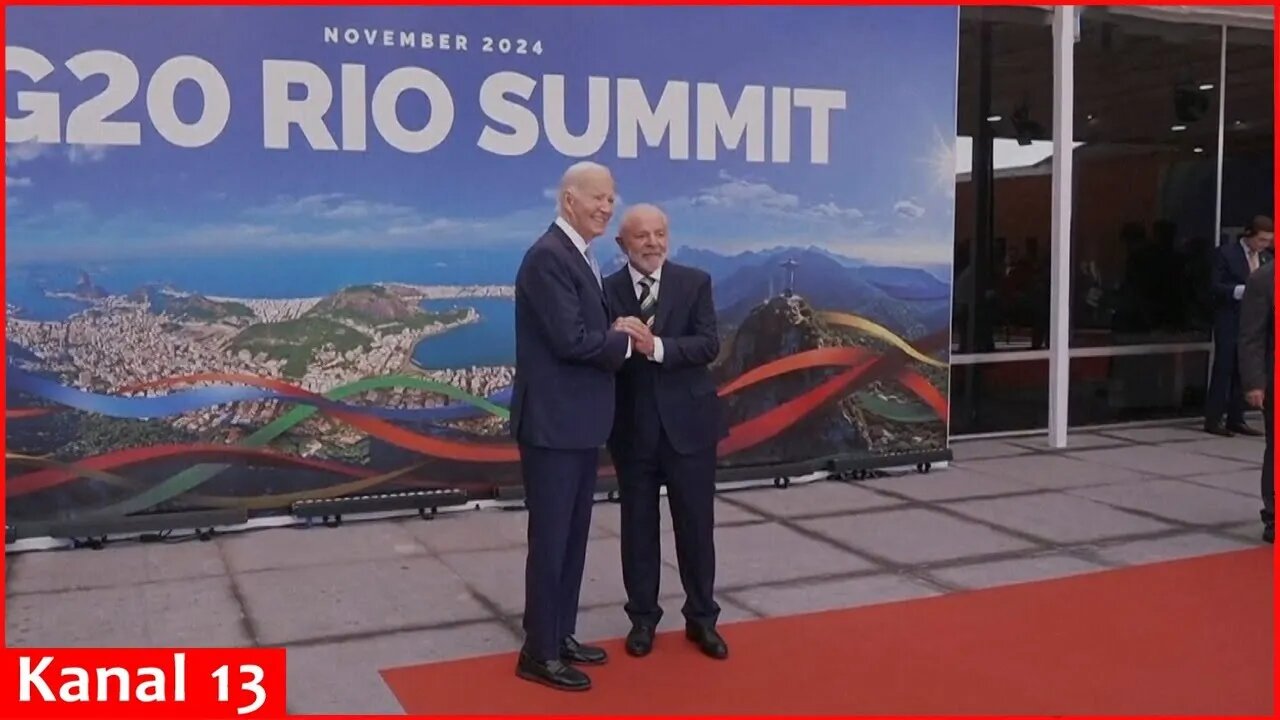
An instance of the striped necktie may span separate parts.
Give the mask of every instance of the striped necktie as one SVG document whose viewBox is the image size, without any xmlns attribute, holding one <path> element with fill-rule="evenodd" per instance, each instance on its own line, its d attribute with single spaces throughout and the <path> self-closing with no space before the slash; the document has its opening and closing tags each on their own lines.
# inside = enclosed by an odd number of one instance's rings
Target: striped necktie
<svg viewBox="0 0 1280 720">
<path fill-rule="evenodd" d="M 640 309 L 640 317 L 649 327 L 653 326 L 656 307 L 656 294 L 653 290 L 654 280 L 649 276 L 645 275 L 638 281 L 641 288 L 639 297 Z"/>
</svg>

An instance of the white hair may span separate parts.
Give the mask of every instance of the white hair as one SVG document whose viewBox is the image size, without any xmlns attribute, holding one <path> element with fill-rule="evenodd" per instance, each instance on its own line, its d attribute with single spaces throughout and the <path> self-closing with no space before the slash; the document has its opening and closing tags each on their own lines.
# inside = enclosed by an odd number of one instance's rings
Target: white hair
<svg viewBox="0 0 1280 720">
<path fill-rule="evenodd" d="M 610 170 L 604 165 L 590 161 L 580 161 L 570 166 L 562 176 L 557 194 L 557 210 L 563 212 L 565 195 L 570 189 L 578 186 L 584 178 L 590 175 L 601 174 L 611 176 Z"/>
<path fill-rule="evenodd" d="M 622 213 L 619 225 L 619 235 L 622 235 L 628 225 L 634 217 L 642 213 L 647 212 L 653 213 L 659 216 L 663 221 L 669 225 L 669 219 L 666 213 L 661 208 L 654 204 L 648 203 L 638 203 L 638 204 L 630 206 Z"/>
</svg>

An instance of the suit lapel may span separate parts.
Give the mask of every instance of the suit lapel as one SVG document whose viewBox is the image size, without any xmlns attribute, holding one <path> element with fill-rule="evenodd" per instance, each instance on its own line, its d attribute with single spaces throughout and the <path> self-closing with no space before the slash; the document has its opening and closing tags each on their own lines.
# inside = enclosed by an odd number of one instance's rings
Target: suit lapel
<svg viewBox="0 0 1280 720">
<path fill-rule="evenodd" d="M 1250 274 L 1248 259 L 1243 248 L 1238 241 L 1231 246 L 1231 251 L 1230 255 L 1233 260 L 1238 277 L 1248 278 Z"/>
<path fill-rule="evenodd" d="M 579 274 L 595 292 L 601 303 L 607 308 L 608 304 L 602 285 L 603 279 L 598 283 L 589 263 L 573 242 L 557 224 L 552 223 L 551 230 L 560 240 L 562 245 L 572 258 L 571 263 L 577 270 Z"/>
<path fill-rule="evenodd" d="M 627 316 L 638 316 L 640 311 L 639 303 L 632 288 L 630 274 L 625 264 L 623 269 L 609 278 L 608 283 L 611 295 L 610 300 L 614 305 L 615 315 L 620 317 Z"/>
<path fill-rule="evenodd" d="M 678 273 L 674 272 L 672 267 L 668 262 L 663 269 L 657 300 L 653 329 L 653 334 L 660 334 L 667 329 L 670 321 L 670 316 L 679 302 L 680 283 Z"/>
</svg>

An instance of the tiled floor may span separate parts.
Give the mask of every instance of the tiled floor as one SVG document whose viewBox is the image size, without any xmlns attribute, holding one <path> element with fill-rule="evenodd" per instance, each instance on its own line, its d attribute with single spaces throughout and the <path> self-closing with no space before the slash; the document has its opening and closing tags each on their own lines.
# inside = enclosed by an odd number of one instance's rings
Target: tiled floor
<svg viewBox="0 0 1280 720">
<path fill-rule="evenodd" d="M 1068 451 L 1047 451 L 1040 437 L 958 443 L 952 467 L 926 474 L 900 473 L 858 482 L 828 481 L 722 493 L 717 502 L 718 586 L 723 622 L 892 601 L 1237 549 L 1259 544 L 1258 498 L 1260 439 L 1213 439 L 1189 426 L 1161 426 L 1076 434 Z M 289 648 L 289 702 L 292 712 L 401 712 L 376 673 L 383 667 L 511 650 L 518 648 L 523 581 L 524 513 L 493 509 L 410 519 L 349 523 L 337 529 L 269 529 L 161 545 L 117 544 L 104 549 L 9 554 L 6 593 L 7 641 L 10 646 L 285 645 Z M 624 635 L 617 505 L 596 505 L 578 632 L 584 640 Z M 666 628 L 678 627 L 681 594 L 668 519 L 664 526 Z"/>
</svg>

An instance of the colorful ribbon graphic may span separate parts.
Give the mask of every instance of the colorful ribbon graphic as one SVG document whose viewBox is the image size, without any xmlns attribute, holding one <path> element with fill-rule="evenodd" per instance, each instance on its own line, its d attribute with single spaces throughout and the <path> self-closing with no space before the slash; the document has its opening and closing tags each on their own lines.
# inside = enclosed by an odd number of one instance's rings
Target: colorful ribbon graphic
<svg viewBox="0 0 1280 720">
<path fill-rule="evenodd" d="M 141 419 L 168 418 L 228 403 L 275 400 L 312 405 L 332 411 L 367 414 L 381 419 L 415 422 L 437 422 L 472 418 L 487 413 L 505 418 L 508 411 L 502 405 L 509 403 L 511 389 L 504 388 L 488 398 L 478 398 L 448 384 L 410 376 L 387 376 L 358 382 L 356 392 L 394 387 L 424 390 L 442 395 L 467 404 L 408 409 L 400 409 L 352 405 L 332 401 L 283 382 L 247 375 L 212 373 L 171 378 L 121 388 L 121 392 L 132 393 L 201 382 L 227 383 L 219 386 L 207 386 L 155 396 L 129 397 L 94 393 L 69 387 L 26 371 L 10 363 L 8 367 L 7 381 L 11 390 L 28 393 L 63 406 L 116 418 Z M 49 411 L 44 408 L 7 409 L 8 418 L 32 417 Z"/>
<path fill-rule="evenodd" d="M 510 387 L 482 399 L 449 385 L 418 377 L 399 375 L 364 379 L 319 395 L 276 379 L 228 373 L 209 373 L 170 378 L 123 388 L 123 392 L 142 392 L 205 383 L 199 387 L 156 396 L 126 397 L 91 393 L 66 387 L 10 365 L 10 388 L 70 407 L 122 418 L 168 417 L 232 402 L 273 400 L 297 406 L 235 445 L 164 445 L 111 452 L 69 464 L 21 455 L 8 455 L 6 459 L 43 468 L 8 479 L 6 495 L 13 497 L 49 489 L 81 476 L 117 484 L 131 482 L 110 470 L 149 461 L 183 456 L 199 463 L 127 499 L 93 511 L 93 515 L 119 515 L 143 511 L 182 495 L 214 505 L 225 504 L 255 508 L 282 507 L 296 500 L 338 496 L 397 480 L 433 488 L 443 485 L 403 477 L 421 468 L 422 463 L 387 473 L 376 473 L 336 462 L 301 458 L 262 449 L 270 442 L 319 411 L 379 439 L 432 458 L 473 463 L 513 463 L 519 461 L 518 449 L 511 443 L 455 440 L 425 435 L 391 424 L 388 420 L 445 421 L 490 415 L 507 419 Z M 893 380 L 918 397 L 937 419 L 946 420 L 947 399 L 924 377 L 907 365 L 909 358 L 934 367 L 942 364 L 924 354 L 946 342 L 941 334 L 922 339 L 914 346 L 871 321 L 844 313 L 824 313 L 828 323 L 859 329 L 892 347 L 885 355 L 863 347 L 824 347 L 787 356 L 748 371 L 719 388 L 721 398 L 776 377 L 811 368 L 832 367 L 845 369 L 816 387 L 732 428 L 718 448 L 718 456 L 730 456 L 775 437 L 824 405 L 879 380 Z M 194 495 L 192 491 L 233 465 L 215 461 L 229 457 L 311 469 L 358 478 L 319 490 L 249 499 Z M 419 409 L 401 410 L 353 405 L 339 400 L 362 392 L 390 388 L 413 388 L 441 394 L 461 404 Z M 32 417 L 53 408 L 19 408 L 6 411 L 9 418 Z"/>
</svg>

